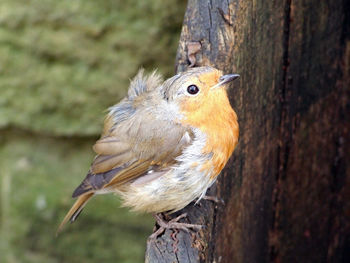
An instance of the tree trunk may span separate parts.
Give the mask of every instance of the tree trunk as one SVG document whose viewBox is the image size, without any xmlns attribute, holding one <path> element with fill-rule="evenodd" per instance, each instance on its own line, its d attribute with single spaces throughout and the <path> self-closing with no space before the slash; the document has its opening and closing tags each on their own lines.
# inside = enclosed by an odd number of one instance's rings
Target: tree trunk
<svg viewBox="0 0 350 263">
<path fill-rule="evenodd" d="M 190 64 L 195 66 L 210 65 L 229 73 L 238 73 L 242 78 L 234 84 L 230 91 L 231 102 L 239 118 L 240 128 L 239 144 L 227 166 L 219 177 L 216 187 L 209 195 L 216 195 L 225 201 L 224 206 L 204 200 L 198 205 L 190 205 L 183 210 L 189 214 L 188 222 L 207 226 L 198 233 L 173 232 L 169 230 L 155 240 L 147 242 L 146 262 L 350 262 L 350 13 L 350 0 L 279 0 L 263 1 L 229 0 L 225 1 L 189 0 L 181 36 L 176 65 L 177 71 L 184 71 Z"/>
</svg>

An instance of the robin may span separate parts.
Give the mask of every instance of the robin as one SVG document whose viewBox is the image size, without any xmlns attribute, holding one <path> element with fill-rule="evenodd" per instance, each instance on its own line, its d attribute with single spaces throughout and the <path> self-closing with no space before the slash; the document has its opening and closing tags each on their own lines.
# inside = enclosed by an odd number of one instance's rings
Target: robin
<svg viewBox="0 0 350 263">
<path fill-rule="evenodd" d="M 197 198 L 201 199 L 220 173 L 237 145 L 239 133 L 237 117 L 229 102 L 226 90 L 228 84 L 240 76 L 236 74 L 223 75 L 221 71 L 211 67 L 197 67 L 176 75 L 163 82 L 161 76 L 155 72 L 146 77 L 142 69 L 131 82 L 127 96 L 117 104 L 111 107 L 105 120 L 103 134 L 92 148 L 97 154 L 86 177 L 76 189 L 72 196 L 77 199 L 59 227 L 59 232 L 67 221 L 74 222 L 88 201 L 94 196 L 99 194 L 116 193 L 121 196 L 123 204 L 137 211 L 154 213 L 173 212 L 180 210 Z M 157 215 L 156 219 L 161 227 L 167 228 L 199 227 L 194 225 L 172 222 L 168 224 L 163 222 L 161 216 Z"/>
</svg>

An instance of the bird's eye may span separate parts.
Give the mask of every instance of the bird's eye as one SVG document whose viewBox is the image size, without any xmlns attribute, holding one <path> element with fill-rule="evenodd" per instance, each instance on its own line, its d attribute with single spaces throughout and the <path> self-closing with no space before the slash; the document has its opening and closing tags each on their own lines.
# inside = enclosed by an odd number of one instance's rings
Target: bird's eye
<svg viewBox="0 0 350 263">
<path fill-rule="evenodd" d="M 199 88 L 195 85 L 191 85 L 187 87 L 187 92 L 192 95 L 194 95 L 198 93 L 199 92 Z"/>
</svg>

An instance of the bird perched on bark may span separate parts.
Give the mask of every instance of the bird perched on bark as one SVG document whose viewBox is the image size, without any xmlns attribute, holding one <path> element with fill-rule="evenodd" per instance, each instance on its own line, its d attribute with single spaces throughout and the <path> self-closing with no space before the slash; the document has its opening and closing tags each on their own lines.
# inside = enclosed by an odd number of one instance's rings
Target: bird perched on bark
<svg viewBox="0 0 350 263">
<path fill-rule="evenodd" d="M 221 71 L 211 67 L 197 67 L 176 75 L 163 82 L 157 72 L 145 77 L 142 69 L 131 82 L 126 98 L 110 108 L 106 118 L 102 135 L 92 148 L 97 154 L 86 177 L 73 193 L 73 197 L 78 198 L 63 220 L 60 226 L 58 232 L 68 220 L 75 221 L 85 205 L 92 197 L 99 194 L 116 193 L 121 196 L 124 205 L 138 211 L 157 213 L 178 211 L 197 198 L 202 198 L 224 167 L 238 142 L 239 129 L 236 114 L 232 108 L 228 99 L 226 89 L 230 82 L 240 76 L 236 74 L 223 75 Z"/>
</svg>

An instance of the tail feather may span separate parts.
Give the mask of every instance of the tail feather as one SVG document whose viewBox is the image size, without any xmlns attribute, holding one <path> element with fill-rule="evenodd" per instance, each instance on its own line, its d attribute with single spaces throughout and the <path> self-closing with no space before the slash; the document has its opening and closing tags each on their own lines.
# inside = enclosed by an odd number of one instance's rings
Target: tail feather
<svg viewBox="0 0 350 263">
<path fill-rule="evenodd" d="M 89 192 L 91 193 L 87 193 L 80 196 L 73 205 L 64 218 L 62 222 L 59 226 L 56 232 L 56 236 L 60 233 L 64 226 L 68 221 L 74 222 L 79 215 L 86 204 L 89 200 L 94 194 L 94 193 Z"/>
</svg>

